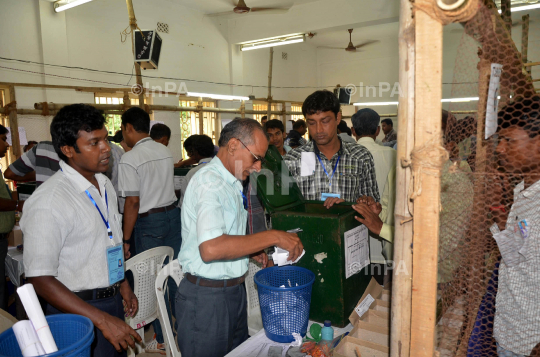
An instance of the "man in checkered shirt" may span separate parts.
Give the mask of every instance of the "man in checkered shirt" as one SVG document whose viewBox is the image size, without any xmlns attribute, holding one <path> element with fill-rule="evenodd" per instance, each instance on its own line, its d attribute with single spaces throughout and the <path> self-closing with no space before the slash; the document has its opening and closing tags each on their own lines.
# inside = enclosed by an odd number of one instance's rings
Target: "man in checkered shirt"
<svg viewBox="0 0 540 357">
<path fill-rule="evenodd" d="M 306 98 L 302 107 L 312 141 L 289 152 L 284 158 L 289 170 L 295 179 L 306 200 L 318 200 L 325 201 L 325 206 L 329 208 L 335 204 L 343 202 L 355 202 L 360 196 L 370 196 L 379 202 L 379 190 L 377 185 L 374 162 L 371 153 L 363 146 L 342 141 L 337 133 L 337 127 L 341 119 L 339 99 L 331 92 L 326 90 L 320 90 L 315 92 Z"/>
<path fill-rule="evenodd" d="M 502 256 L 499 272 L 494 325 L 494 337 L 497 343 L 498 357 L 509 357 L 540 356 L 540 203 L 540 99 L 536 97 L 531 100 L 527 99 L 510 104 L 499 113 L 498 143 L 496 151 L 500 164 L 505 167 L 506 173 L 522 176 L 523 180 L 515 187 L 513 203 L 508 214 L 497 205 L 492 208 L 494 219 L 497 224 L 491 228 Z"/>
</svg>

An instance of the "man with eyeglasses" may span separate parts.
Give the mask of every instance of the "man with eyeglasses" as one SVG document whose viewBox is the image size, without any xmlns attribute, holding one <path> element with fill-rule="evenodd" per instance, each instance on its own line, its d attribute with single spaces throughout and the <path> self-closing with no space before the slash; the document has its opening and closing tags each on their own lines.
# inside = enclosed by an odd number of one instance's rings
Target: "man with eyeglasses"
<svg viewBox="0 0 540 357">
<path fill-rule="evenodd" d="M 194 175 L 185 193 L 182 209 L 182 244 L 178 259 L 185 275 L 178 288 L 176 295 L 176 318 L 178 325 L 178 345 L 183 356 L 222 357 L 248 339 L 246 288 L 243 283 L 248 269 L 248 258 L 252 257 L 266 267 L 268 258 L 262 249 L 273 246 L 277 246 L 290 252 L 289 257 L 293 261 L 300 255 L 304 247 L 296 234 L 272 230 L 246 235 L 247 213 L 247 200 L 242 190 L 242 183 L 251 173 L 260 171 L 268 145 L 268 139 L 262 127 L 256 120 L 237 118 L 224 127 L 220 136 L 218 154 Z"/>
</svg>

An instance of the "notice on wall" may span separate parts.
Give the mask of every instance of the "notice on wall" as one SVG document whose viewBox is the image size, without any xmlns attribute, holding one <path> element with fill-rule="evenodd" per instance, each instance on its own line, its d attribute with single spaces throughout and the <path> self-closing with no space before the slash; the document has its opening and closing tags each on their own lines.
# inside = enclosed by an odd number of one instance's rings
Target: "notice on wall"
<svg viewBox="0 0 540 357">
<path fill-rule="evenodd" d="M 487 139 L 495 133 L 497 129 L 497 120 L 499 97 L 500 79 L 502 71 L 502 64 L 491 63 L 491 74 L 488 94 L 487 101 L 485 129 L 485 139 Z"/>
<path fill-rule="evenodd" d="M 26 132 L 24 127 L 19 127 L 18 129 L 19 133 L 19 137 L 20 145 L 27 145 L 28 143 Z M 6 134 L 8 144 L 11 146 L 12 146 L 12 141 L 10 128 L 8 126 L 7 130 L 8 130 L 7 136 Z"/>
<path fill-rule="evenodd" d="M 370 264 L 369 253 L 369 239 L 368 230 L 365 225 L 361 225 L 344 233 L 345 241 L 345 263 L 346 269 L 345 274 L 347 279 L 353 275 L 358 273 L 365 267 Z"/>
</svg>

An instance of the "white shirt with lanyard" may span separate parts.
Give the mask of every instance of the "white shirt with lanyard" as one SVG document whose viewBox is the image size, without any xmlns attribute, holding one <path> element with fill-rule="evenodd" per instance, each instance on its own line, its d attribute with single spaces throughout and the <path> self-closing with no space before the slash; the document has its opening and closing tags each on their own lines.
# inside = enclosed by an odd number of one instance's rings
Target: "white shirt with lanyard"
<svg viewBox="0 0 540 357">
<path fill-rule="evenodd" d="M 107 229 L 107 236 L 111 245 L 106 247 L 106 254 L 108 269 L 108 274 L 109 284 L 112 285 L 124 279 L 125 274 L 124 267 L 123 243 L 115 244 L 113 234 L 109 222 L 109 214 L 108 197 L 106 189 L 103 187 L 105 199 L 105 203 L 107 210 L 107 220 L 104 216 L 96 202 L 88 190 L 88 189 L 84 191 L 97 210 Z"/>
<path fill-rule="evenodd" d="M 123 246 L 121 243 L 116 245 L 114 244 L 113 235 L 109 222 L 108 201 L 107 191 L 105 189 L 105 201 L 107 209 L 107 220 L 103 215 L 97 204 L 93 198 L 88 190 L 85 190 L 86 195 L 87 195 L 96 208 L 102 219 L 107 229 L 107 235 L 111 245 L 106 248 L 106 254 L 108 267 L 109 279 L 110 286 L 124 279 L 125 272 L 124 271 L 124 261 Z"/>
</svg>

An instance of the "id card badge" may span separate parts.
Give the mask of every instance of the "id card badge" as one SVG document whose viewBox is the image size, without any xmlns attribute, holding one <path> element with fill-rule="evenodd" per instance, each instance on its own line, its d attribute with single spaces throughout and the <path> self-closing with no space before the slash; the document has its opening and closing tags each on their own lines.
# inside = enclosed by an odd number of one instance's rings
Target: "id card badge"
<svg viewBox="0 0 540 357">
<path fill-rule="evenodd" d="M 108 266 L 109 284 L 112 285 L 124 279 L 125 274 L 124 265 L 124 261 L 123 244 L 113 246 L 108 246 L 106 249 L 107 262 Z"/>
<path fill-rule="evenodd" d="M 321 193 L 321 201 L 325 201 L 328 198 L 334 197 L 336 198 L 340 198 L 340 194 L 336 193 Z"/>
</svg>

